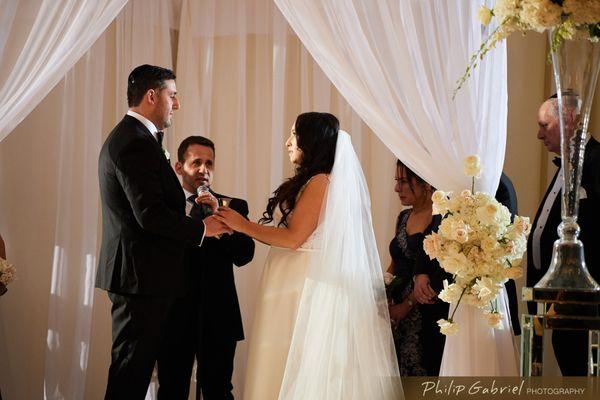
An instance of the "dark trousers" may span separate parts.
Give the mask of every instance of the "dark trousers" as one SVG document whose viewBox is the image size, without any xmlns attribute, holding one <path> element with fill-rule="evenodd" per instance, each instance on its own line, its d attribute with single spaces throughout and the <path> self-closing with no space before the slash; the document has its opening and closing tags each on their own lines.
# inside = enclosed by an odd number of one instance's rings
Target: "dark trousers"
<svg viewBox="0 0 600 400">
<path fill-rule="evenodd" d="M 443 352 L 445 344 L 445 335 L 442 334 L 437 323 L 438 319 L 444 319 L 448 318 L 449 308 L 449 304 L 437 299 L 434 304 L 419 304 L 422 316 L 422 335 L 421 339 L 423 348 L 422 361 L 423 366 L 426 370 L 428 376 L 439 376 Z"/>
<path fill-rule="evenodd" d="M 203 400 L 234 400 L 232 392 L 233 388 L 231 381 L 233 370 L 235 352 L 237 341 L 224 339 L 215 335 L 200 332 L 197 336 L 197 347 L 196 354 L 197 366 L 196 377 L 197 381 L 196 392 L 196 399 L 199 400 L 201 392 Z M 189 365 L 189 369 L 191 372 L 192 361 Z"/>
<path fill-rule="evenodd" d="M 587 376 L 588 354 L 588 331 L 554 330 L 552 333 L 552 342 L 555 355 L 563 376 Z"/>
<path fill-rule="evenodd" d="M 127 400 L 144 399 L 148 388 L 155 364 L 158 364 L 158 378 L 159 382 L 158 399 L 180 400 L 188 400 L 191 374 L 185 367 L 193 356 L 193 322 L 191 315 L 192 300 L 188 297 L 180 298 L 118 294 L 109 292 L 109 297 L 112 302 L 112 330 L 113 342 L 106 394 L 105 399 Z"/>
</svg>

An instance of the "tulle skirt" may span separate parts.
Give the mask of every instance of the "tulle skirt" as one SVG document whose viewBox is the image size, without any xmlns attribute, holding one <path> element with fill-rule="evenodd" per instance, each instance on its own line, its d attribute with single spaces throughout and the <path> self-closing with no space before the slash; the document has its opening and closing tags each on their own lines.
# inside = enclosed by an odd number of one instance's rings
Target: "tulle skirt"
<svg viewBox="0 0 600 400">
<path fill-rule="evenodd" d="M 248 361 L 245 381 L 244 400 L 277 400 L 282 382 L 291 340 L 297 315 L 297 311 L 305 280 L 308 262 L 311 251 L 301 249 L 295 250 L 271 247 L 262 276 L 260 296 L 256 306 L 256 313 L 249 341 Z"/>
</svg>

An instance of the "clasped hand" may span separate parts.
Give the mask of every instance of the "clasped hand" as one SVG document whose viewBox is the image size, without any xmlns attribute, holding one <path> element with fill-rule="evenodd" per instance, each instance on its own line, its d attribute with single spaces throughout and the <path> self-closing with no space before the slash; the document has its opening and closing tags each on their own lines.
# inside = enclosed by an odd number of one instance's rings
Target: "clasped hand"
<svg viewBox="0 0 600 400">
<path fill-rule="evenodd" d="M 245 226 L 248 222 L 243 216 L 234 210 L 225 206 L 221 206 L 223 207 L 219 207 L 217 213 L 214 215 L 219 221 L 227 226 L 234 231 L 243 232 Z"/>
<path fill-rule="evenodd" d="M 218 207 L 218 200 L 210 193 L 201 193 L 195 200 L 197 204 L 202 205 L 206 205 L 210 207 L 213 214 L 203 219 L 205 227 L 205 236 L 210 237 L 220 237 L 220 235 L 226 233 L 230 234 L 234 231 L 225 224 L 218 220 L 214 214 Z"/>
</svg>

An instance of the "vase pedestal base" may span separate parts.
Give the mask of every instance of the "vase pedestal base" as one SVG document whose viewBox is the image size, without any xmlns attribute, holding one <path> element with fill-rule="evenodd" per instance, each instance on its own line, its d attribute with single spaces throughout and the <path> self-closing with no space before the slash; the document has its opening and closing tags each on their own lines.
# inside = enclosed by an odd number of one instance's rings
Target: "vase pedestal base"
<svg viewBox="0 0 600 400">
<path fill-rule="evenodd" d="M 537 315 L 522 315 L 521 356 L 521 376 L 542 376 L 543 368 L 543 344 L 546 331 L 556 329 L 588 331 L 588 376 L 600 377 L 600 368 L 599 364 L 600 356 L 600 291 L 556 289 L 548 289 L 530 288 L 524 287 L 523 292 L 523 300 L 537 302 Z"/>
</svg>

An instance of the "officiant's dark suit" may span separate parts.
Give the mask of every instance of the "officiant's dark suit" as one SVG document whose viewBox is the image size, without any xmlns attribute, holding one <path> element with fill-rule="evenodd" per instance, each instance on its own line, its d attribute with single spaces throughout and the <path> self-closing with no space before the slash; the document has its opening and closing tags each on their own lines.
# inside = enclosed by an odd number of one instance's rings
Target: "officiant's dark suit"
<svg viewBox="0 0 600 400">
<path fill-rule="evenodd" d="M 109 369 L 106 399 L 144 399 L 155 363 L 158 362 L 160 386 L 158 396 L 165 399 L 187 399 L 189 381 L 181 383 L 181 378 L 170 373 L 169 363 L 178 363 L 177 357 L 184 354 L 183 341 L 179 335 L 189 331 L 181 328 L 187 314 L 184 296 L 189 295 L 189 266 L 184 261 L 186 246 L 190 243 L 200 243 L 204 235 L 214 234 L 216 227 L 215 223 L 193 220 L 185 215 L 185 199 L 178 180 L 161 147 L 162 134 L 158 131 L 170 125 L 172 113 L 179 108 L 175 85 L 175 76 L 170 70 L 144 65 L 133 70 L 129 77 L 128 88 L 128 101 L 130 109 L 106 139 L 99 156 L 99 178 L 102 207 L 102 242 L 96 279 L 96 286 L 107 291 L 112 304 L 113 337 L 111 365 Z"/>
<path fill-rule="evenodd" d="M 189 261 L 191 265 L 194 309 L 193 313 L 196 321 L 195 338 L 195 353 L 197 361 L 197 382 L 196 395 L 199 400 L 201 392 L 204 400 L 218 400 L 233 399 L 231 382 L 236 344 L 244 338 L 242 319 L 235 284 L 233 266 L 244 266 L 251 261 L 254 255 L 255 245 L 253 239 L 242 233 L 235 232 L 230 235 L 223 235 L 219 238 L 206 238 L 201 247 L 189 246 Z M 175 167 L 177 172 L 181 176 L 185 195 L 189 203 L 187 208 L 191 217 L 200 220 L 207 216 L 202 207 L 194 202 L 195 193 L 200 184 L 210 186 L 213 175 L 215 150 L 213 141 L 200 136 L 190 136 L 182 142 L 178 151 L 178 161 Z M 247 218 L 249 210 L 246 200 L 233 198 L 228 206 Z M 210 193 L 222 203 L 224 196 L 211 190 Z M 191 374 L 193 360 L 187 366 L 187 375 Z"/>
<path fill-rule="evenodd" d="M 579 239 L 583 242 L 587 268 L 597 282 L 600 277 L 600 246 L 598 246 L 598 228 L 600 224 L 600 157 L 600 143 L 591 137 L 585 147 L 581 186 L 583 195 L 579 203 L 579 212 L 578 223 L 581 229 Z M 527 286 L 532 287 L 541 279 L 550 266 L 554 241 L 558 239 L 557 229 L 561 221 L 561 196 L 562 186 L 559 173 L 560 169 L 557 169 L 537 211 L 527 243 Z M 563 375 L 587 375 L 587 332 L 577 331 L 554 330 L 552 340 L 556 357 Z M 560 140 L 558 128 L 558 121 L 551 107 L 555 107 L 555 98 L 543 103 L 538 114 L 539 129 L 538 138 L 544 142 L 550 152 L 560 153 Z M 536 314 L 536 304 L 532 302 L 528 303 L 529 314 Z M 553 162 L 560 168 L 560 159 L 556 158 Z"/>
</svg>

